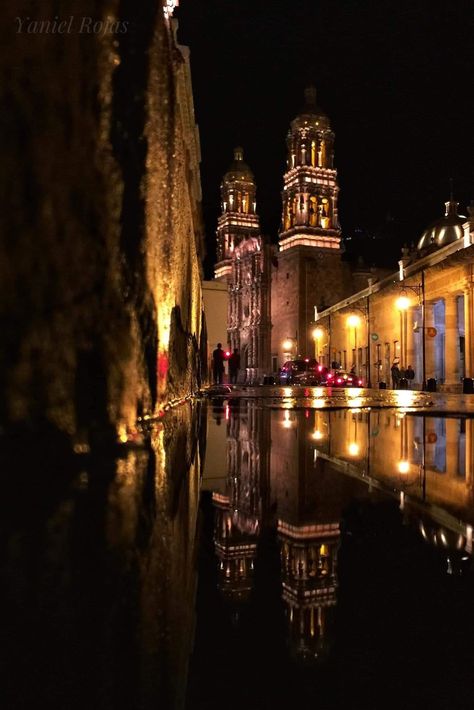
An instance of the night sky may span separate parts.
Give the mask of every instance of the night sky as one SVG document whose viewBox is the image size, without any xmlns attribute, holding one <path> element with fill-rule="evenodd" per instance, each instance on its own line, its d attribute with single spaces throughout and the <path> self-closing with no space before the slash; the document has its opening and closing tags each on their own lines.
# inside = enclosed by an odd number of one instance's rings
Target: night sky
<svg viewBox="0 0 474 710">
<path fill-rule="evenodd" d="M 203 207 L 207 238 L 206 272 L 209 277 L 215 257 L 215 230 L 219 207 L 219 184 L 232 158 L 233 147 L 240 144 L 257 180 L 257 205 L 264 233 L 276 242 L 280 219 L 282 179 L 286 157 L 286 135 L 290 122 L 302 107 L 304 87 L 312 82 L 317 88 L 319 104 L 329 116 L 336 135 L 335 160 L 341 189 L 339 207 L 343 235 L 349 235 L 358 227 L 384 239 L 374 249 L 373 262 L 383 253 L 386 261 L 398 258 L 401 243 L 416 241 L 424 227 L 443 214 L 444 202 L 449 196 L 449 177 L 454 178 L 454 191 L 463 215 L 473 195 L 473 54 L 474 4 L 471 0 L 448 0 L 442 3 L 418 0 L 293 0 L 182 0 L 177 12 L 180 42 L 190 46 L 195 108 L 201 136 Z"/>
</svg>

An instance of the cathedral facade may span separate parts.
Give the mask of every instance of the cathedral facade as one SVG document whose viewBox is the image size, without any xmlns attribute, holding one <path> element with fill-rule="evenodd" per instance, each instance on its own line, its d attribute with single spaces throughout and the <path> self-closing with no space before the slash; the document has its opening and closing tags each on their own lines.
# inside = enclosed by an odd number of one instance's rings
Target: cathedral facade
<svg viewBox="0 0 474 710">
<path fill-rule="evenodd" d="M 344 369 L 353 368 L 369 387 L 390 383 L 392 365 L 415 369 L 414 388 L 435 387 L 453 392 L 461 391 L 465 379 L 474 378 L 474 206 L 469 207 L 469 217 L 462 216 L 452 195 L 446 206 L 445 214 L 428 227 L 420 238 L 417 249 L 404 249 L 398 272 L 393 273 L 351 266 L 342 259 L 341 232 L 338 216 L 338 185 L 334 157 L 334 136 L 328 116 L 317 106 L 315 89 L 305 90 L 305 106 L 291 123 L 287 138 L 287 169 L 283 176 L 282 215 L 277 245 L 261 234 L 257 210 L 255 180 L 249 167 L 244 163 L 242 149 L 236 149 L 233 163 L 222 182 L 222 213 L 218 223 L 218 261 L 214 276 L 227 284 L 229 298 L 228 343 L 241 351 L 242 380 L 260 383 L 264 375 L 276 372 L 286 360 L 312 356 L 328 367 L 334 362 Z"/>
<path fill-rule="evenodd" d="M 241 352 L 241 365 L 248 381 L 257 381 L 265 374 L 276 371 L 285 360 L 313 354 L 312 326 L 318 311 L 338 301 L 351 291 L 351 275 L 348 265 L 341 260 L 341 231 L 338 218 L 338 195 L 337 172 L 334 166 L 334 136 L 328 116 L 317 106 L 315 89 L 310 88 L 305 91 L 305 104 L 301 113 L 292 121 L 287 138 L 287 169 L 283 177 L 282 216 L 277 247 L 261 234 L 256 201 L 256 184 L 252 171 L 244 161 L 242 148 L 235 149 L 233 161 L 223 179 L 221 187 L 221 215 L 218 221 L 215 278 L 227 282 L 229 296 L 228 343 Z"/>
</svg>

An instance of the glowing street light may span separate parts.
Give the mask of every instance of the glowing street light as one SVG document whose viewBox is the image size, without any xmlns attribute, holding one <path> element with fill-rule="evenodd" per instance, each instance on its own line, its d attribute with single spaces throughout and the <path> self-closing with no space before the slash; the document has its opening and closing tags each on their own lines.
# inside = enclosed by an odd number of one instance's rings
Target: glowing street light
<svg viewBox="0 0 474 710">
<path fill-rule="evenodd" d="M 360 320 L 359 316 L 353 314 L 349 316 L 348 315 L 347 322 L 348 327 L 351 327 L 356 328 L 360 325 Z"/>
<path fill-rule="evenodd" d="M 410 306 L 410 300 L 407 296 L 401 295 L 396 301 L 396 306 L 399 311 L 407 311 Z"/>
<path fill-rule="evenodd" d="M 324 336 L 324 330 L 320 327 L 316 327 L 312 332 L 313 340 L 314 338 L 315 355 L 315 359 L 319 361 L 320 351 L 319 353 L 320 348 L 320 345 L 321 341 Z"/>
<path fill-rule="evenodd" d="M 399 473 L 404 475 L 409 473 L 410 467 L 410 465 L 409 461 L 405 460 L 400 460 L 398 463 L 398 467 Z"/>
<path fill-rule="evenodd" d="M 353 457 L 357 457 L 359 455 L 360 451 L 360 445 L 355 442 L 351 442 L 348 446 L 348 451 L 349 455 Z"/>
<path fill-rule="evenodd" d="M 282 345 L 284 352 L 291 352 L 293 348 L 293 341 L 289 339 L 285 339 L 282 344 Z"/>
</svg>

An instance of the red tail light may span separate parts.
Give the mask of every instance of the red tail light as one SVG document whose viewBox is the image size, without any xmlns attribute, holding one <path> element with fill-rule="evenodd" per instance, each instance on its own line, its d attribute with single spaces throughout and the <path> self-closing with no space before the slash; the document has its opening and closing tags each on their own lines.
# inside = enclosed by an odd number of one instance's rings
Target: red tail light
<svg viewBox="0 0 474 710">
<path fill-rule="evenodd" d="M 323 369 L 321 365 L 318 366 L 318 371 L 321 372 L 322 370 Z"/>
<path fill-rule="evenodd" d="M 359 380 L 358 384 L 361 385 L 362 385 L 362 380 Z"/>
<path fill-rule="evenodd" d="M 332 379 L 334 377 L 332 373 L 328 373 L 327 377 L 328 379 Z"/>
<path fill-rule="evenodd" d="M 337 378 L 337 383 L 342 383 L 342 378 Z"/>
</svg>

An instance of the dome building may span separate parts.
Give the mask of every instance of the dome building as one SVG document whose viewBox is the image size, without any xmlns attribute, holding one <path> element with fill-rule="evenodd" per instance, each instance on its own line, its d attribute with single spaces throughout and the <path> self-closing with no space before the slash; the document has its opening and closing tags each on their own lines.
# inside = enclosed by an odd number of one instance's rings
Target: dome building
<svg viewBox="0 0 474 710">
<path fill-rule="evenodd" d="M 445 203 L 445 215 L 431 224 L 423 233 L 418 243 L 417 249 L 419 254 L 425 254 L 432 250 L 437 249 L 463 238 L 464 234 L 463 225 L 466 221 L 466 217 L 458 214 L 459 203 L 453 200 L 452 194 L 450 200 Z"/>
</svg>

